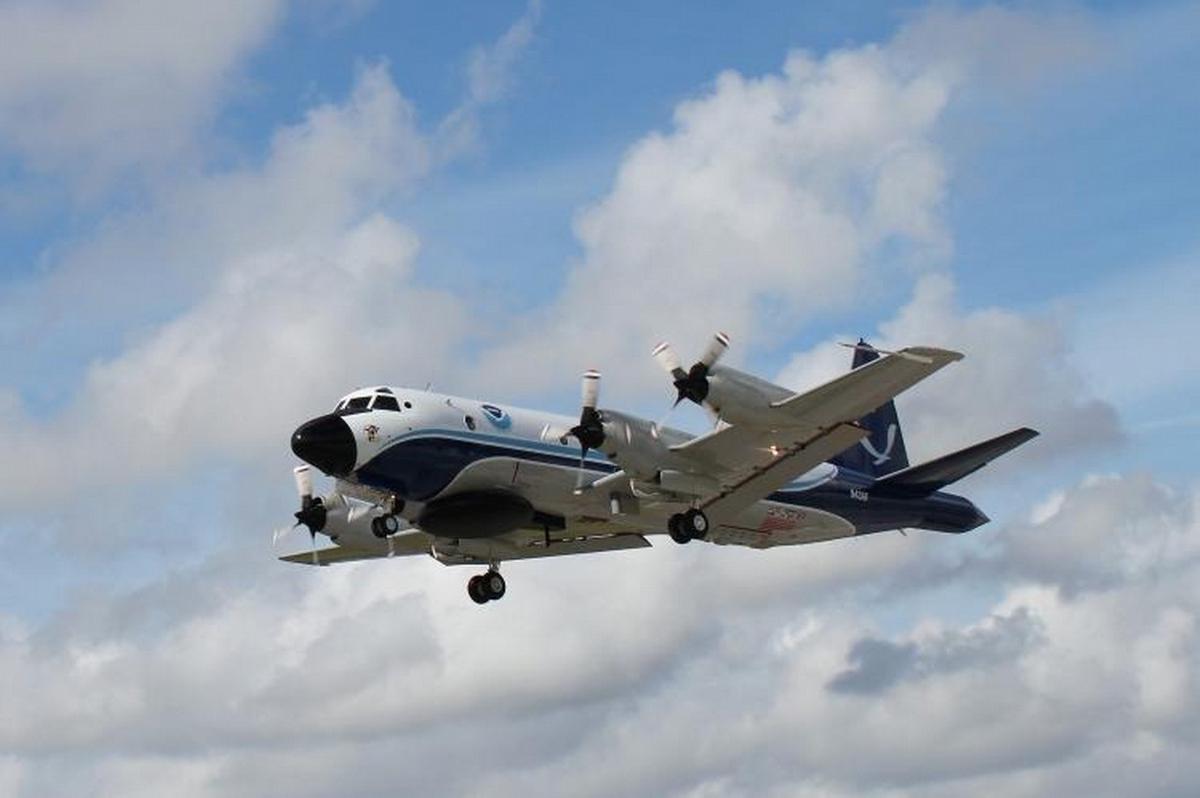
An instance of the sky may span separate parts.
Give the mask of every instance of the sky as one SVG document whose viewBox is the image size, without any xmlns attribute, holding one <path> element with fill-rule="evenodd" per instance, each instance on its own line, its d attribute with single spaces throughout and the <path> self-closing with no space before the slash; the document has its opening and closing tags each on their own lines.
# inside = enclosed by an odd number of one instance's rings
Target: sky
<svg viewBox="0 0 1200 798">
<path fill-rule="evenodd" d="M 0 795 L 483 795 L 662 796 L 1197 795 L 1200 785 L 1200 410 L 1194 298 L 1200 295 L 1199 4 L 1182 2 L 922 3 L 445 2 L 0 0 L 0 559 Z M 728 361 L 800 390 L 848 368 L 844 341 L 864 336 L 881 346 L 944 345 L 967 356 L 897 401 L 914 462 L 1026 424 L 1042 437 L 960 485 L 994 521 L 969 535 L 888 534 L 764 552 L 692 545 L 506 565 L 508 595 L 481 608 L 465 597 L 465 571 L 420 558 L 312 569 L 276 562 L 270 535 L 294 510 L 289 432 L 354 387 L 388 382 L 573 413 L 582 369 L 602 369 L 606 404 L 658 418 L 672 396 L 648 352 L 665 337 L 686 357 L 719 328 L 733 336 Z"/>
</svg>

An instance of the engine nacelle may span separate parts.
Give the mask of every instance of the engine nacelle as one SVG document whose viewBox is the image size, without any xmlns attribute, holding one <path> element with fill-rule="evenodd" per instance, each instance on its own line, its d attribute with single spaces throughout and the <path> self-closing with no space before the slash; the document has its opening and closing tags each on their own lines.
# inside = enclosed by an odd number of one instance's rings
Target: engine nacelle
<svg viewBox="0 0 1200 798">
<path fill-rule="evenodd" d="M 750 374 L 725 366 L 714 366 L 708 377 L 708 391 L 705 402 L 721 419 L 729 423 L 752 427 L 772 428 L 778 425 L 777 415 L 779 410 L 770 406 L 774 402 L 779 402 L 793 396 L 794 392 Z"/>
<path fill-rule="evenodd" d="M 605 436 L 603 444 L 599 447 L 602 452 L 620 463 L 626 474 L 635 479 L 644 480 L 654 479 L 665 465 L 670 465 L 676 458 L 669 447 L 685 442 L 690 436 L 670 429 L 660 429 L 651 421 L 616 411 L 602 409 L 601 414 Z"/>
<path fill-rule="evenodd" d="M 325 527 L 321 531 L 340 545 L 372 551 L 380 546 L 380 539 L 374 532 L 373 521 L 387 514 L 384 509 L 376 505 L 346 496 L 337 491 L 322 499 L 327 512 Z M 400 529 L 406 528 L 410 525 L 398 518 Z"/>
</svg>

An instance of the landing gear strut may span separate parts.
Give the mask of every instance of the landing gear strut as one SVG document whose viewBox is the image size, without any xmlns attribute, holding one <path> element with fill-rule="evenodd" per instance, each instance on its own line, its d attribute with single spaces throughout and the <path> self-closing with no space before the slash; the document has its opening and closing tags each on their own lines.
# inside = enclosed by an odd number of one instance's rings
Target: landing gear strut
<svg viewBox="0 0 1200 798">
<path fill-rule="evenodd" d="M 693 508 L 683 513 L 678 513 L 671 516 L 668 521 L 668 530 L 671 538 L 677 543 L 684 544 L 694 539 L 703 539 L 707 535 L 709 524 L 707 517 L 701 509 Z"/>
<path fill-rule="evenodd" d="M 470 578 L 467 589 L 470 597 L 476 604 L 483 604 L 489 601 L 497 600 L 503 597 L 506 591 L 505 580 L 498 570 L 493 568 L 482 574 Z"/>
</svg>

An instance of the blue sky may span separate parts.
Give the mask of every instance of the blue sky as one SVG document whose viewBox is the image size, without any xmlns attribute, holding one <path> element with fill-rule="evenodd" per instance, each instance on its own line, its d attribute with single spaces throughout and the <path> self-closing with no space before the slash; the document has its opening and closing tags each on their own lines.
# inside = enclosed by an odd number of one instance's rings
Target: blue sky
<svg viewBox="0 0 1200 798">
<path fill-rule="evenodd" d="M 154 5 L 102 0 L 91 4 L 0 2 L 0 435 L 6 451 L 0 494 L 0 678 L 13 721 L 0 729 L 0 792 L 130 794 L 171 783 L 185 794 L 338 794 L 350 783 L 370 795 L 404 784 L 455 794 L 521 794 L 577 775 L 580 795 L 1059 794 L 1136 785 L 1164 795 L 1195 792 L 1200 605 L 1196 597 L 1200 359 L 1193 305 L 1200 292 L 1199 6 L 1194 3 L 491 3 L 393 4 L 316 0 Z M 760 555 L 664 548 L 548 567 L 515 565 L 502 611 L 467 615 L 458 571 L 417 560 L 309 572 L 275 563 L 269 539 L 293 506 L 287 433 L 355 385 L 387 381 L 570 411 L 582 367 L 604 369 L 606 402 L 656 416 L 668 401 L 648 349 L 662 335 L 688 353 L 715 327 L 735 334 L 731 360 L 799 388 L 846 367 L 845 338 L 957 347 L 968 359 L 900 400 L 911 455 L 926 458 L 1024 423 L 1043 430 L 1038 442 L 962 485 L 995 521 L 971 537 L 885 536 Z M 668 741 L 711 727 L 735 728 L 726 741 L 699 735 L 705 761 L 672 744 L 651 761 L 627 737 Z M 927 729 L 965 742 L 948 752 L 920 733 L 900 752 L 895 734 L 918 709 Z M 526 753 L 484 745 L 517 723 Z M 446 750 L 488 750 L 447 777 Z M 819 732 L 831 741 L 799 753 L 778 742 Z M 589 769 L 587 749 L 611 751 L 613 773 Z M 678 599 L 698 577 L 713 589 L 683 607 Z M 978 697 L 987 684 L 1004 685 L 1008 707 Z M 863 750 L 879 769 L 859 772 L 845 750 Z M 498 646 L 494 669 L 469 654 Z"/>
</svg>

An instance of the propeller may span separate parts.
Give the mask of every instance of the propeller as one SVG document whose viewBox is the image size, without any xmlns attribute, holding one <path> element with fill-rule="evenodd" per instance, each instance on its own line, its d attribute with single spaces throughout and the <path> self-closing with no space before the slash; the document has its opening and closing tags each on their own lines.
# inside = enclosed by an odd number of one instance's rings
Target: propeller
<svg viewBox="0 0 1200 798">
<path fill-rule="evenodd" d="M 709 374 L 711 369 L 727 350 L 730 341 L 728 335 L 718 331 L 709 342 L 701 357 L 688 370 L 684 370 L 680 359 L 670 344 L 664 341 L 657 345 L 653 351 L 653 356 L 660 365 L 673 379 L 677 392 L 677 397 L 671 410 L 686 399 L 702 406 L 709 392 Z"/>
<path fill-rule="evenodd" d="M 320 565 L 315 538 L 316 534 L 324 528 L 327 520 L 327 511 L 321 498 L 313 496 L 313 486 L 310 465 L 302 465 L 294 468 L 294 477 L 301 504 L 301 509 L 295 513 L 296 523 L 293 528 L 303 525 L 309 530 L 312 546 L 313 565 Z"/>
<path fill-rule="evenodd" d="M 581 412 L 579 424 L 568 430 L 567 435 L 574 438 L 580 443 L 581 451 L 576 489 L 581 489 L 584 476 L 584 465 L 588 451 L 602 446 L 606 437 L 602 418 L 597 408 L 601 374 L 592 368 L 582 375 L 581 386 Z"/>
</svg>

